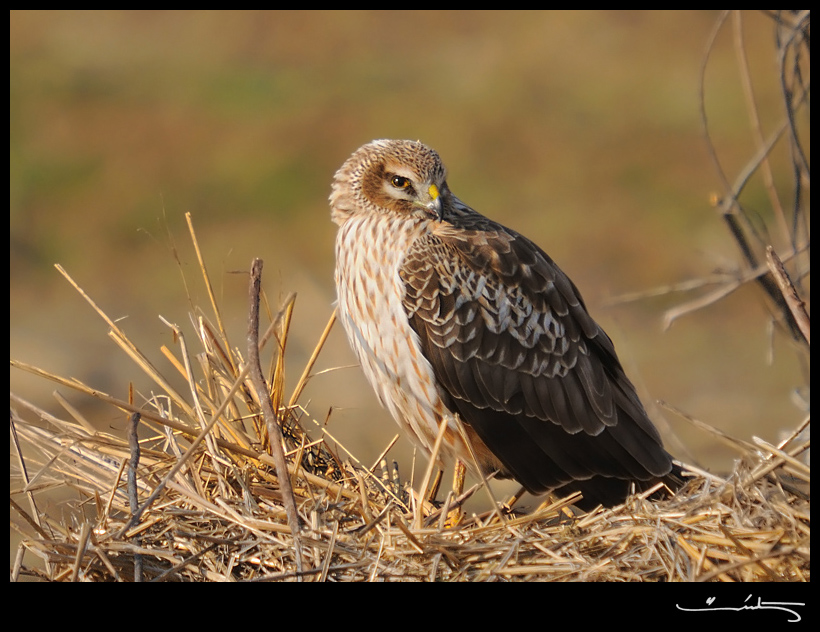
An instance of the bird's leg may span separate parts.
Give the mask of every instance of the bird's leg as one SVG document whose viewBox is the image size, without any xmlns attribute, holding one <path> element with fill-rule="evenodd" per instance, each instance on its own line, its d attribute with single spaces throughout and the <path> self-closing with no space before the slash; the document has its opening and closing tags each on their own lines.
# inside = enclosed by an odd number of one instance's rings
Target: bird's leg
<svg viewBox="0 0 820 632">
<path fill-rule="evenodd" d="M 459 459 L 456 459 L 454 468 L 453 483 L 453 490 L 455 497 L 459 497 L 463 493 L 466 471 L 466 464 Z"/>
<path fill-rule="evenodd" d="M 466 465 L 460 459 L 456 459 L 454 468 L 453 479 L 453 498 L 459 498 L 463 492 L 466 472 Z M 448 513 L 447 522 L 447 526 L 452 527 L 456 526 L 462 520 L 462 514 L 461 507 L 459 506 Z"/>
</svg>

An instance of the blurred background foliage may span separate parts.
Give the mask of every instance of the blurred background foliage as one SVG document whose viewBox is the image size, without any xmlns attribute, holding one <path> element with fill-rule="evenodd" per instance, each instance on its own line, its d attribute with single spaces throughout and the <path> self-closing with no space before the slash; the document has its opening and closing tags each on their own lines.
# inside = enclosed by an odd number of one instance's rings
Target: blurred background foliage
<svg viewBox="0 0 820 632">
<path fill-rule="evenodd" d="M 591 311 L 613 338 L 623 361 L 673 452 L 712 468 L 727 468 L 735 455 L 652 404 L 659 399 L 743 439 L 755 433 L 771 440 L 804 417 L 791 396 L 804 379 L 784 337 L 770 335 L 767 316 L 755 289 L 747 287 L 661 331 L 664 310 L 693 296 L 679 293 L 613 305 L 612 298 L 737 269 L 741 258 L 709 198 L 722 192 L 704 143 L 698 94 L 706 44 L 719 14 L 710 11 L 420 12 L 10 11 L 10 356 L 125 398 L 130 380 L 142 399 L 155 389 L 106 336 L 106 326 L 52 267 L 59 262 L 164 372 L 174 373 L 157 349 L 176 345 L 159 315 L 188 328 L 191 305 L 208 306 L 183 216 L 190 212 L 235 345 L 245 348 L 247 273 L 254 256 L 265 259 L 264 287 L 274 307 L 291 290 L 298 294 L 288 352 L 291 383 L 297 379 L 333 308 L 334 234 L 327 202 L 332 174 L 355 148 L 376 137 L 420 138 L 437 149 L 448 166 L 452 190 L 479 211 L 532 237 L 579 285 Z M 314 376 L 302 399 L 314 417 L 328 426 L 366 461 L 375 458 L 397 430 L 355 367 Z M 727 174 L 736 174 L 754 152 L 731 33 L 719 33 L 704 76 L 711 132 Z M 751 11 L 742 15 L 746 47 L 764 128 L 782 119 L 771 18 Z M 13 370 L 11 389 L 64 415 L 50 396 L 53 385 Z M 317 370 L 348 366 L 355 361 L 338 327 L 323 352 Z M 745 205 L 771 220 L 763 185 L 753 181 L 744 193 Z M 775 151 L 776 184 L 789 190 L 789 162 Z M 126 415 L 101 409 L 105 431 L 121 431 Z M 95 405 L 70 393 L 62 393 L 86 411 Z M 410 445 L 402 438 L 394 454 L 408 455 Z"/>
</svg>

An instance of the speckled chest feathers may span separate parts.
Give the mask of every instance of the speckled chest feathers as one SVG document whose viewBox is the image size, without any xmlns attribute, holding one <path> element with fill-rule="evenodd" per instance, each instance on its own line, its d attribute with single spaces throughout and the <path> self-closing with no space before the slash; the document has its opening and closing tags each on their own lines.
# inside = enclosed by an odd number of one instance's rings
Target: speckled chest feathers
<svg viewBox="0 0 820 632">
<path fill-rule="evenodd" d="M 365 375 L 381 403 L 399 424 L 428 455 L 431 451 L 442 418 L 447 418 L 452 429 L 443 447 L 446 454 L 467 461 L 469 454 L 458 434 L 451 411 L 446 408 L 438 392 L 432 367 L 421 354 L 418 336 L 410 325 L 403 301 L 406 295 L 405 285 L 400 275 L 405 256 L 415 242 L 428 233 L 431 221 L 410 221 L 384 214 L 353 217 L 345 222 L 337 234 L 335 274 L 338 298 L 339 318 Z"/>
</svg>

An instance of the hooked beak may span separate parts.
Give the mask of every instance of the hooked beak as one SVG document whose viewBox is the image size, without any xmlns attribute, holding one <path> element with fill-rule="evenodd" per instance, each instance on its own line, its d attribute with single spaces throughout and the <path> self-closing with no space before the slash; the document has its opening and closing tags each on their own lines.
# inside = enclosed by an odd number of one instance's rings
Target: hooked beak
<svg viewBox="0 0 820 632">
<path fill-rule="evenodd" d="M 438 221 L 443 221 L 443 206 L 439 191 L 435 184 L 431 184 L 428 190 L 430 198 L 430 202 L 426 205 L 426 209 L 435 216 Z"/>
</svg>

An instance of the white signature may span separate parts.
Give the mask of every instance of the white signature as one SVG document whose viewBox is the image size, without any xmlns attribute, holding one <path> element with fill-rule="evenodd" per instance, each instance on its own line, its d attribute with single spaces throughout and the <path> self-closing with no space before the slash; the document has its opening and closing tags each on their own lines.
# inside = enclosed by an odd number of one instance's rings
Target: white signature
<svg viewBox="0 0 820 632">
<path fill-rule="evenodd" d="M 793 602 L 766 602 L 757 597 L 757 601 L 749 603 L 752 598 L 750 593 L 742 606 L 714 606 L 715 597 L 710 597 L 706 599 L 706 606 L 698 608 L 687 608 L 677 604 L 675 605 L 679 610 L 692 612 L 715 611 L 732 611 L 755 610 L 781 610 L 790 613 L 794 618 L 787 619 L 787 622 L 799 622 L 803 618 L 792 608 L 805 606 L 805 603 Z"/>
</svg>

